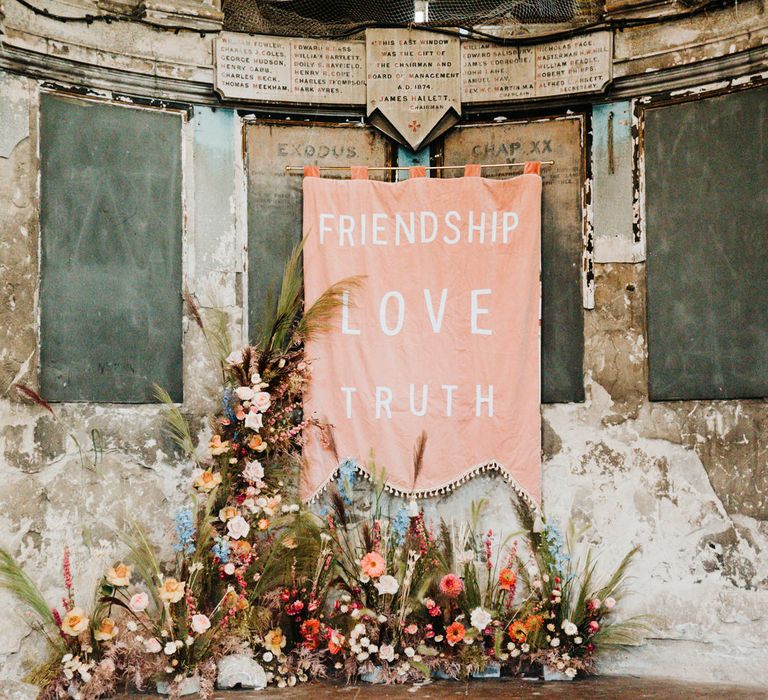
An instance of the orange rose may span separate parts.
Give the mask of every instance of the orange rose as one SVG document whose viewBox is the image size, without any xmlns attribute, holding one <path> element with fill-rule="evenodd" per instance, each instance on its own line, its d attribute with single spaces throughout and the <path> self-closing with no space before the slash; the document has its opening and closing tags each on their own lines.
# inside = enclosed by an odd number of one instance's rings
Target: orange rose
<svg viewBox="0 0 768 700">
<path fill-rule="evenodd" d="M 446 638 L 450 645 L 456 644 L 462 641 L 465 636 L 465 628 L 460 622 L 456 621 L 446 628 Z"/>
<path fill-rule="evenodd" d="M 106 641 L 111 639 L 116 636 L 118 629 L 114 621 L 111 618 L 107 617 L 102 620 L 98 629 L 94 633 L 95 639 L 99 641 Z"/>
<path fill-rule="evenodd" d="M 334 655 L 341 651 L 345 642 L 345 637 L 341 633 L 336 630 L 332 630 L 329 638 L 328 645 L 328 649 L 331 654 Z"/>
<path fill-rule="evenodd" d="M 210 492 L 221 483 L 222 479 L 221 474 L 217 472 L 214 473 L 210 470 L 206 470 L 197 477 L 194 482 L 194 487 L 203 492 Z"/>
<path fill-rule="evenodd" d="M 219 510 L 219 521 L 225 522 L 239 515 L 239 512 L 237 508 L 233 506 L 227 506 Z"/>
<path fill-rule="evenodd" d="M 110 584 L 116 587 L 124 587 L 129 585 L 132 571 L 132 568 L 122 563 L 121 562 L 107 571 L 105 577 Z"/>
<path fill-rule="evenodd" d="M 68 611 L 62 620 L 61 629 L 65 634 L 72 636 L 78 636 L 88 628 L 89 620 L 81 608 L 76 607 Z"/>
<path fill-rule="evenodd" d="M 507 591 L 511 590 L 515 586 L 517 578 L 516 574 L 512 570 L 508 568 L 503 568 L 499 574 L 499 584 L 502 589 Z"/>
<path fill-rule="evenodd" d="M 371 578 L 376 578 L 380 576 L 384 573 L 386 567 L 384 559 L 379 553 L 374 551 L 366 554 L 362 559 L 360 565 L 364 574 Z"/>
<path fill-rule="evenodd" d="M 252 450 L 260 452 L 264 451 L 268 447 L 260 435 L 255 434 L 250 437 L 248 444 L 248 447 Z"/>
</svg>

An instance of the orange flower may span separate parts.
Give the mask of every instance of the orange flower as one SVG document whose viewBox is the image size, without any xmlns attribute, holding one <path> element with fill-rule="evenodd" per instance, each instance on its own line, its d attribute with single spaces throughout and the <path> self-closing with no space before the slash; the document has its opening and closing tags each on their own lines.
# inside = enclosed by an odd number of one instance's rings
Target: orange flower
<svg viewBox="0 0 768 700">
<path fill-rule="evenodd" d="M 499 584 L 502 589 L 508 591 L 515 587 L 516 582 L 517 578 L 516 574 L 509 568 L 505 568 L 500 571 L 499 577 Z"/>
<path fill-rule="evenodd" d="M 329 638 L 328 645 L 328 649 L 331 654 L 334 655 L 341 651 L 345 642 L 345 637 L 340 632 L 336 630 L 332 630 Z"/>
<path fill-rule="evenodd" d="M 529 633 L 534 632 L 540 629 L 543 625 L 543 617 L 540 615 L 529 615 L 524 622 L 526 629 Z"/>
<path fill-rule="evenodd" d="M 229 543 L 230 550 L 234 556 L 243 559 L 247 557 L 251 550 L 251 546 L 248 541 L 240 539 L 241 540 L 230 540 Z"/>
<path fill-rule="evenodd" d="M 450 645 L 453 645 L 462 641 L 465 636 L 465 628 L 460 622 L 456 621 L 446 628 L 446 638 Z"/>
<path fill-rule="evenodd" d="M 222 479 L 221 474 L 217 472 L 213 472 L 210 470 L 205 470 L 194 481 L 194 487 L 201 491 L 209 492 L 221 483 Z"/>
<path fill-rule="evenodd" d="M 252 450 L 261 452 L 261 451 L 265 450 L 267 446 L 260 435 L 255 434 L 250 437 L 248 444 L 248 447 Z"/>
<path fill-rule="evenodd" d="M 374 551 L 366 554 L 361 561 L 361 568 L 364 574 L 372 578 L 376 578 L 380 576 L 384 573 L 386 567 L 384 559 L 379 553 Z"/>
<path fill-rule="evenodd" d="M 319 633 L 320 629 L 320 621 L 314 618 L 310 618 L 304 622 L 301 626 L 301 632 L 303 636 L 311 635 L 315 635 Z"/>
<path fill-rule="evenodd" d="M 516 619 L 510 626 L 508 630 L 508 634 L 513 641 L 521 642 L 525 642 L 528 632 L 528 630 L 524 622 Z"/>
<path fill-rule="evenodd" d="M 257 525 L 260 530 L 265 530 L 269 527 L 270 523 L 269 519 L 265 518 L 263 518 L 258 521 Z"/>
</svg>

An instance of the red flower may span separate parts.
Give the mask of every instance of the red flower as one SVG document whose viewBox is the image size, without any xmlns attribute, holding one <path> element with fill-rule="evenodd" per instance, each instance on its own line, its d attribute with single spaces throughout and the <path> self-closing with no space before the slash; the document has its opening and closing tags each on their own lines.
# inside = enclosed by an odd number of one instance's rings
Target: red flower
<svg viewBox="0 0 768 700">
<path fill-rule="evenodd" d="M 286 613 L 291 616 L 297 615 L 302 611 L 304 607 L 304 603 L 300 600 L 296 600 L 290 604 L 286 609 Z"/>
</svg>

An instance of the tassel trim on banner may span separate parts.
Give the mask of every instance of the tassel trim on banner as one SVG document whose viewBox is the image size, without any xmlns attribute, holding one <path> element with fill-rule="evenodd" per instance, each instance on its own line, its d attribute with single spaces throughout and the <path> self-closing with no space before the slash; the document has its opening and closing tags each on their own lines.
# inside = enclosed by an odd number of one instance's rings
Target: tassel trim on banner
<svg viewBox="0 0 768 700">
<path fill-rule="evenodd" d="M 445 495 L 452 492 L 459 486 L 480 475 L 493 472 L 497 472 L 512 488 L 520 500 L 525 503 L 535 515 L 534 531 L 539 532 L 543 523 L 539 506 L 527 491 L 502 465 L 495 461 L 485 463 L 473 466 L 455 479 L 443 485 L 429 489 L 403 489 L 385 482 L 384 489 L 393 495 L 412 500 L 430 498 Z M 326 491 L 330 483 L 337 478 L 344 463 L 353 464 L 355 473 L 369 481 L 373 481 L 371 474 L 356 460 L 347 458 L 340 461 L 334 470 L 306 502 L 313 503 Z"/>
</svg>

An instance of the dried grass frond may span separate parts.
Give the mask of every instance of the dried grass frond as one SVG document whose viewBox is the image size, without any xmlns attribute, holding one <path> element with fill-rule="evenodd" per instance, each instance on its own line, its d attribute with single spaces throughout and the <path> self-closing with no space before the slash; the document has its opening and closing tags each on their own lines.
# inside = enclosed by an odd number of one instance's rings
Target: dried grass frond
<svg viewBox="0 0 768 700">
<path fill-rule="evenodd" d="M 181 450 L 184 455 L 197 461 L 195 446 L 188 423 L 186 419 L 167 391 L 155 383 L 153 386 L 153 392 L 156 399 L 165 406 L 164 411 L 164 416 L 165 424 L 163 431 Z"/>
<path fill-rule="evenodd" d="M 37 586 L 16 562 L 6 550 L 0 548 L 0 587 L 6 590 L 27 607 L 34 615 L 42 627 L 41 632 L 47 629 L 55 629 L 56 623 L 51 610 Z"/>
<path fill-rule="evenodd" d="M 416 485 L 422 470 L 427 441 L 427 436 L 426 431 L 422 431 L 415 444 L 413 454 L 413 476 L 412 489 L 415 490 Z"/>
</svg>

